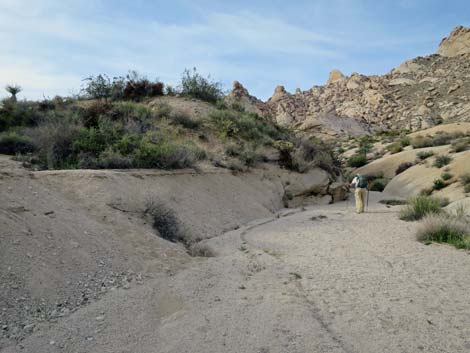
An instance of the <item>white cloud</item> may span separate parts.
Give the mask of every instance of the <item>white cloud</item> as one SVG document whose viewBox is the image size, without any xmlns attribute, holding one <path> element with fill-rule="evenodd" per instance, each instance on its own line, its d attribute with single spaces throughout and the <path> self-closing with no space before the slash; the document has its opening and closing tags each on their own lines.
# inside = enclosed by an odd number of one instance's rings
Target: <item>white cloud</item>
<svg viewBox="0 0 470 353">
<path fill-rule="evenodd" d="M 79 9 L 77 1 L 28 1 L 0 0 L 0 38 L 5 49 L 0 58 L 0 85 L 16 81 L 24 87 L 24 95 L 33 98 L 45 95 L 67 94 L 71 88 L 77 90 L 82 76 L 104 70 L 111 74 L 122 73 L 129 69 L 136 69 L 144 73 L 154 72 L 164 80 L 171 81 L 178 77 L 184 68 L 195 66 L 206 72 L 211 72 L 215 75 L 224 75 L 227 80 L 235 79 L 244 69 L 237 64 L 229 61 L 228 57 L 236 55 L 254 55 L 264 57 L 280 55 L 289 56 L 313 56 L 334 57 L 338 53 L 330 48 L 336 41 L 322 35 L 288 23 L 278 18 L 262 16 L 248 12 L 230 13 L 210 13 L 197 23 L 173 24 L 169 25 L 157 22 L 144 22 L 129 18 L 107 19 L 89 15 L 91 8 Z"/>
</svg>

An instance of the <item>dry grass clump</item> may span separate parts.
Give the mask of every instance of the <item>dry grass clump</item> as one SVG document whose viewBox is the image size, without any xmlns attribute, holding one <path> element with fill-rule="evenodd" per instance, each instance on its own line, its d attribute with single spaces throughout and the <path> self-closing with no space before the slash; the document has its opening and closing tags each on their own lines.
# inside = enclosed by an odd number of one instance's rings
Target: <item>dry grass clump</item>
<svg viewBox="0 0 470 353">
<path fill-rule="evenodd" d="M 417 238 L 418 240 L 426 243 L 435 242 L 452 244 L 458 248 L 470 249 L 470 222 L 462 215 L 456 215 L 452 216 L 447 214 L 434 214 L 430 215 L 427 215 L 423 220 L 417 232 Z"/>
<path fill-rule="evenodd" d="M 460 179 L 461 183 L 464 188 L 464 192 L 466 193 L 470 193 L 470 173 L 468 173 L 463 175 L 462 175 Z"/>
<path fill-rule="evenodd" d="M 421 195 L 410 199 L 406 208 L 402 209 L 399 216 L 401 220 L 410 221 L 420 220 L 424 217 L 429 214 L 438 214 L 442 212 L 442 207 L 448 204 L 448 200 L 446 199 L 423 195 Z"/>
<path fill-rule="evenodd" d="M 181 242 L 186 243 L 187 241 L 186 237 L 175 212 L 159 199 L 151 197 L 146 200 L 144 214 L 149 216 L 151 218 L 153 227 L 161 238 L 174 242 Z"/>
</svg>

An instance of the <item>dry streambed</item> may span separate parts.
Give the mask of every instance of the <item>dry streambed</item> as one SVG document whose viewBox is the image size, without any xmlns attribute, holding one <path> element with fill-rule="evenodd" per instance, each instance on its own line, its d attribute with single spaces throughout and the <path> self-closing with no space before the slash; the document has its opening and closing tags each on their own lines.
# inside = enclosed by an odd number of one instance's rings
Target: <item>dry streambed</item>
<svg viewBox="0 0 470 353">
<path fill-rule="evenodd" d="M 170 276 L 155 278 L 139 286 L 113 291 L 100 300 L 37 332 L 22 342 L 22 346 L 6 348 L 6 352 L 265 352 L 468 352 L 470 348 L 470 271 L 470 255 L 446 245 L 423 245 L 414 239 L 414 224 L 399 221 L 396 213 L 397 207 L 389 207 L 376 203 L 378 197 L 372 194 L 370 213 L 356 216 L 350 203 L 314 207 L 303 211 L 260 220 L 207 242 L 219 255 L 214 258 L 196 260 L 193 265 Z"/>
</svg>

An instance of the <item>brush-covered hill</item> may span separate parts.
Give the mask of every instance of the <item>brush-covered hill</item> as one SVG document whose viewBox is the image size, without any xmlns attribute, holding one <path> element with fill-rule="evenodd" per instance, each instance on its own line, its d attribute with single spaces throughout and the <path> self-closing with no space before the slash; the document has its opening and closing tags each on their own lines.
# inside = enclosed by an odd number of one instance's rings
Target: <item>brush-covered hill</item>
<svg viewBox="0 0 470 353">
<path fill-rule="evenodd" d="M 328 146 L 314 139 L 301 139 L 292 132 L 255 113 L 223 103 L 217 85 L 190 73 L 191 86 L 181 92 L 163 91 L 163 84 L 134 76 L 111 81 L 102 76 L 91 78 L 83 97 L 46 99 L 41 101 L 17 101 L 14 96 L 3 100 L 0 106 L 0 306 L 0 351 L 7 346 L 13 347 L 31 334 L 39 334 L 58 321 L 71 315 L 115 291 L 125 291 L 154 279 L 169 277 L 186 266 L 200 262 L 200 256 L 214 255 L 204 245 L 206 241 L 254 220 L 276 216 L 283 207 L 317 203 L 328 203 L 345 198 L 337 159 Z"/>
</svg>

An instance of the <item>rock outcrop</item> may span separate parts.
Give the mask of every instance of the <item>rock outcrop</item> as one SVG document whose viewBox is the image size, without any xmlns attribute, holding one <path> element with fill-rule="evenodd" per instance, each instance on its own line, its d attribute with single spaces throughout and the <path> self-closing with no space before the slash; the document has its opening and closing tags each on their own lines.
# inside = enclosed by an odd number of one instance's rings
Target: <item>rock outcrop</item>
<svg viewBox="0 0 470 353">
<path fill-rule="evenodd" d="M 315 86 L 305 91 L 297 89 L 295 94 L 288 93 L 283 86 L 278 86 L 271 98 L 263 102 L 234 86 L 234 90 L 229 96 L 247 106 L 252 104 L 252 108 L 245 109 L 259 112 L 274 119 L 280 126 L 289 126 L 307 133 L 329 137 L 341 135 L 362 135 L 370 132 L 394 129 L 408 129 L 413 131 L 429 127 L 443 122 L 470 121 L 470 29 L 459 26 L 442 42 L 437 54 L 408 60 L 384 75 L 367 76 L 355 73 L 345 77 L 339 70 L 332 70 L 325 86 Z"/>
<path fill-rule="evenodd" d="M 470 54 L 470 28 L 466 28 L 462 26 L 458 26 L 452 31 L 450 35 L 442 40 L 438 49 L 438 54 L 442 56 L 449 57 L 453 57 L 464 54 Z"/>
<path fill-rule="evenodd" d="M 266 112 L 265 104 L 260 100 L 255 97 L 250 95 L 247 89 L 238 81 L 234 81 L 231 92 L 225 97 L 225 102 L 230 105 L 237 104 L 246 111 L 255 113 L 263 116 Z"/>
</svg>

